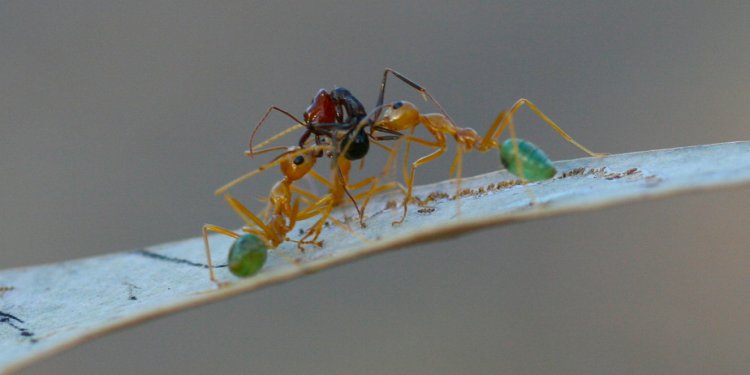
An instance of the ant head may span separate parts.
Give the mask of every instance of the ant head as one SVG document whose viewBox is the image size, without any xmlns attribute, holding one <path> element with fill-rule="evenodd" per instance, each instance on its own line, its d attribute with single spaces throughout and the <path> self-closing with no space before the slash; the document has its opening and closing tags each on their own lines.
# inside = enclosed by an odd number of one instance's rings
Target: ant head
<svg viewBox="0 0 750 375">
<path fill-rule="evenodd" d="M 419 123 L 420 113 L 417 107 L 413 103 L 406 101 L 397 101 L 387 106 L 383 113 L 383 117 L 382 121 L 386 127 L 390 128 L 393 130 L 400 130 L 407 129 L 414 126 Z"/>
<path fill-rule="evenodd" d="M 317 159 L 317 158 L 314 154 L 315 151 L 299 151 L 304 149 L 297 147 L 290 147 L 286 153 L 280 156 L 281 159 L 280 166 L 282 172 L 285 176 L 293 181 L 301 178 L 306 175 L 315 164 Z"/>
<path fill-rule="evenodd" d="M 336 107 L 330 93 L 324 89 L 320 89 L 313 99 L 311 103 L 305 111 L 303 116 L 306 123 L 318 122 L 321 123 L 331 123 L 336 122 L 337 114 Z"/>
</svg>

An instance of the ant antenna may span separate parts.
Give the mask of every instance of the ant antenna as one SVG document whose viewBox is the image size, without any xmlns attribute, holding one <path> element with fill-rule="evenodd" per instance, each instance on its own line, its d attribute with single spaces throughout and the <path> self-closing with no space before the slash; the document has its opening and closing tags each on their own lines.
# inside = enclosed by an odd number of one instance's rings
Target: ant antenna
<svg viewBox="0 0 750 375">
<path fill-rule="evenodd" d="M 251 135 L 249 142 L 249 149 L 250 153 L 249 156 L 253 156 L 253 141 L 256 134 L 259 129 L 273 110 L 280 112 L 288 117 L 294 121 L 299 125 L 304 126 L 304 123 L 298 119 L 293 115 L 289 112 L 279 107 L 275 106 L 270 106 L 266 111 L 264 115 L 255 127 Z M 287 133 L 282 132 L 282 135 Z"/>
</svg>

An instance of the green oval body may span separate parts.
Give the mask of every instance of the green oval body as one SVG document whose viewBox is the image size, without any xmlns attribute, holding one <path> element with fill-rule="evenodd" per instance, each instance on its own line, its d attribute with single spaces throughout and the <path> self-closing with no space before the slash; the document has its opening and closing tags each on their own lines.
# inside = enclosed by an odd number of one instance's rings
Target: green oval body
<svg viewBox="0 0 750 375">
<path fill-rule="evenodd" d="M 245 234 L 235 240 L 230 249 L 228 257 L 228 266 L 232 274 L 241 277 L 248 277 L 254 275 L 262 268 L 266 261 L 267 257 L 267 245 L 257 236 L 253 234 Z"/>
<path fill-rule="evenodd" d="M 500 147 L 500 157 L 502 165 L 510 172 L 516 176 L 529 181 L 539 181 L 552 178 L 557 172 L 552 163 L 545 153 L 539 147 L 528 141 L 517 138 L 518 148 L 518 154 L 522 171 L 518 170 L 518 166 L 512 140 L 508 138 Z"/>
</svg>

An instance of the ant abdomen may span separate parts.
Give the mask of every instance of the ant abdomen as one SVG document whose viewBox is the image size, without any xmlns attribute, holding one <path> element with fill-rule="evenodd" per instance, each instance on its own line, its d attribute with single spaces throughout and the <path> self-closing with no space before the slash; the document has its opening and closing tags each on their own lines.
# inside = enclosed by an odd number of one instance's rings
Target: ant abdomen
<svg viewBox="0 0 750 375">
<path fill-rule="evenodd" d="M 345 150 L 344 157 L 349 160 L 358 160 L 366 156 L 369 150 L 369 144 L 370 144 L 368 136 L 365 131 L 358 131 L 354 132 L 348 132 L 341 144 L 341 149 Z"/>
<path fill-rule="evenodd" d="M 524 180 L 531 181 L 540 181 L 552 178 L 557 172 L 551 161 L 541 148 L 530 142 L 516 137 L 515 142 L 512 138 L 504 141 L 500 148 L 500 159 L 503 166 L 512 174 Z M 517 146 L 517 150 L 514 150 L 514 142 Z"/>
<path fill-rule="evenodd" d="M 254 234 L 244 234 L 235 240 L 231 246 L 228 256 L 228 267 L 232 274 L 239 277 L 248 277 L 253 275 L 260 271 L 265 263 L 267 258 L 267 246 L 261 238 Z"/>
</svg>

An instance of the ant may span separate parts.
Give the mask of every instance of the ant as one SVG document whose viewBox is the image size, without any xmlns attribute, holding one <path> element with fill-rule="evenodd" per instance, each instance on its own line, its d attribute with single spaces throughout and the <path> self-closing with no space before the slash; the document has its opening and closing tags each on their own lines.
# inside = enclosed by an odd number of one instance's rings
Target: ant
<svg viewBox="0 0 750 375">
<path fill-rule="evenodd" d="M 249 150 L 245 153 L 250 156 L 257 154 L 253 147 L 253 140 L 257 131 L 273 110 L 277 111 L 292 119 L 297 124 L 273 136 L 261 143 L 258 147 L 266 145 L 297 129 L 306 128 L 305 132 L 300 138 L 298 143 L 301 148 L 311 135 L 315 136 L 315 145 L 329 144 L 335 146 L 332 155 L 332 170 L 339 171 L 334 177 L 335 187 L 331 191 L 334 197 L 334 205 L 340 204 L 345 193 L 352 198 L 347 190 L 360 188 L 372 184 L 362 209 L 357 208 L 360 218 L 360 224 L 364 227 L 364 208 L 373 194 L 397 187 L 406 194 L 406 188 L 397 183 L 390 183 L 377 187 L 377 177 L 370 177 L 354 185 L 348 185 L 348 175 L 350 168 L 350 161 L 362 159 L 368 154 L 370 141 L 387 150 L 392 158 L 395 154 L 394 150 L 379 143 L 379 141 L 394 140 L 401 138 L 403 134 L 376 121 L 382 112 L 387 78 L 391 74 L 418 91 L 427 100 L 437 106 L 445 117 L 449 118 L 443 107 L 424 88 L 392 69 L 386 67 L 384 71 L 377 102 L 372 112 L 368 114 L 363 104 L 346 88 L 336 87 L 330 91 L 320 89 L 304 113 L 304 123 L 287 111 L 276 106 L 269 107 L 253 131 L 249 143 Z M 242 176 L 216 191 L 220 194 L 230 187 L 248 177 Z M 376 131 L 389 134 L 382 136 L 375 135 Z M 384 170 L 389 170 L 390 161 Z M 356 208 L 356 201 L 351 199 Z"/>
<path fill-rule="evenodd" d="M 296 242 L 299 250 L 304 252 L 303 245 L 310 244 L 321 247 L 322 243 L 318 238 L 324 227 L 328 227 L 328 220 L 361 239 L 366 240 L 357 235 L 345 224 L 330 216 L 333 206 L 333 196 L 330 192 L 322 198 L 292 184 L 306 175 L 311 174 L 323 184 L 332 189 L 332 183 L 316 173 L 313 169 L 319 154 L 330 150 L 330 146 L 322 145 L 313 145 L 305 147 L 290 146 L 287 151 L 270 162 L 251 172 L 245 176 L 250 177 L 278 164 L 284 177 L 272 187 L 267 200 L 266 221 L 262 220 L 238 200 L 229 194 L 224 192 L 224 197 L 235 212 L 242 218 L 246 225 L 241 230 L 247 234 L 241 235 L 223 227 L 207 224 L 203 226 L 203 237 L 210 277 L 211 281 L 216 281 L 212 263 L 208 241 L 208 232 L 215 232 L 236 238 L 229 251 L 228 262 L 230 271 L 237 276 L 246 277 L 252 276 L 260 270 L 265 262 L 268 249 L 275 249 L 284 241 Z M 300 240 L 291 239 L 286 235 L 293 230 L 297 221 L 308 219 L 316 216 L 321 216 Z M 300 200 L 305 200 L 308 204 L 305 209 L 300 210 Z M 352 200 L 361 199 L 368 192 L 353 196 Z M 302 196 L 293 199 L 294 192 Z"/>
<path fill-rule="evenodd" d="M 513 154 L 520 156 L 514 159 L 515 169 L 524 181 L 522 158 L 533 153 L 527 147 L 533 146 L 534 150 L 541 150 L 530 144 L 523 142 L 524 154 L 519 154 L 519 142 L 516 138 L 512 118 L 521 107 L 527 106 L 563 138 L 591 156 L 600 157 L 605 154 L 595 153 L 580 144 L 567 134 L 535 105 L 527 99 L 519 99 L 509 110 L 500 112 L 485 135 L 481 137 L 473 128 L 459 128 L 442 107 L 425 88 L 395 71 L 386 68 L 382 83 L 375 116 L 376 122 L 369 127 L 399 132 L 409 130 L 410 134 L 404 137 L 407 141 L 404 159 L 404 175 L 407 186 L 407 192 L 403 202 L 403 214 L 400 220 L 394 221 L 394 225 L 402 223 L 405 219 L 407 212 L 407 206 L 412 197 L 416 168 L 436 159 L 446 151 L 447 145 L 446 136 L 452 136 L 457 144 L 455 156 L 448 175 L 455 173 L 458 181 L 457 186 L 459 192 L 462 163 L 462 153 L 472 151 L 485 152 L 499 147 L 498 140 L 506 128 L 510 128 Z M 425 99 L 429 99 L 440 109 L 440 113 L 421 113 L 415 105 L 407 101 L 397 101 L 383 106 L 383 97 L 387 76 L 389 72 L 419 92 Z M 412 163 L 409 177 L 406 176 L 406 163 L 411 142 L 438 149 Z M 432 136 L 435 141 L 414 137 L 413 132 L 420 123 Z M 378 118 L 382 109 L 382 118 Z"/>
<path fill-rule="evenodd" d="M 292 119 L 297 124 L 277 134 L 257 146 L 262 147 L 297 129 L 306 128 L 305 132 L 298 141 L 298 146 L 303 149 L 313 134 L 315 146 L 330 146 L 327 154 L 332 160 L 331 168 L 334 172 L 332 184 L 313 170 L 309 171 L 311 176 L 328 187 L 331 194 L 331 206 L 339 206 L 343 201 L 344 194 L 349 197 L 359 214 L 360 225 L 364 227 L 364 211 L 371 196 L 380 192 L 395 188 L 407 191 L 402 185 L 393 182 L 380 185 L 377 176 L 369 177 L 355 184 L 349 184 L 349 175 L 351 168 L 351 161 L 363 159 L 369 151 L 371 141 L 386 150 L 391 156 L 396 155 L 392 149 L 379 142 L 401 138 L 401 133 L 374 125 L 374 121 L 370 120 L 362 103 L 346 88 L 337 87 L 330 91 L 321 88 L 303 114 L 304 123 L 286 110 L 275 106 L 270 107 L 253 130 L 249 143 L 249 150 L 245 152 L 248 156 L 283 148 L 283 147 L 268 148 L 258 151 L 253 146 L 253 140 L 257 131 L 273 110 L 277 111 Z M 368 192 L 364 194 L 365 202 L 361 210 L 357 205 L 357 200 L 348 191 L 360 189 L 370 184 Z M 217 195 L 224 193 L 231 187 L 254 174 L 251 172 L 232 181 L 215 191 Z M 374 131 L 380 131 L 388 135 L 375 135 Z M 366 125 L 370 125 L 370 133 L 366 132 Z M 318 151 L 317 157 L 323 156 L 323 151 Z M 268 168 L 267 164 L 259 169 Z"/>
<path fill-rule="evenodd" d="M 252 212 L 239 201 L 227 193 L 223 195 L 228 203 L 243 220 L 246 224 L 241 230 L 248 234 L 240 235 L 225 228 L 209 224 L 203 226 L 203 238 L 211 281 L 216 281 L 211 258 L 208 237 L 209 231 L 223 234 L 237 239 L 230 250 L 229 263 L 230 271 L 236 275 L 245 277 L 250 276 L 259 271 L 265 261 L 267 249 L 274 249 L 285 241 L 296 242 L 301 251 L 304 244 L 322 245 L 316 239 L 328 216 L 325 211 L 330 197 L 319 198 L 299 188 L 293 187 L 293 182 L 301 178 L 311 171 L 317 159 L 315 155 L 324 146 L 313 146 L 308 148 L 292 147 L 266 166 L 269 167 L 279 165 L 284 177 L 272 187 L 268 197 L 266 212 L 267 217 L 265 222 Z M 322 213 L 322 217 L 313 227 L 308 235 L 299 240 L 292 240 L 286 236 L 294 227 L 297 221 L 313 217 Z M 308 205 L 304 210 L 300 210 L 300 198 L 292 198 L 293 191 L 312 199 L 317 199 L 316 203 Z M 304 239 L 312 234 L 316 236 L 311 240 Z"/>
<path fill-rule="evenodd" d="M 315 145 L 325 144 L 324 137 L 337 145 L 335 154 L 341 155 L 349 161 L 362 159 L 367 155 L 370 145 L 370 140 L 377 141 L 395 140 L 400 138 L 403 134 L 376 125 L 365 109 L 364 105 L 347 89 L 342 87 L 335 87 L 331 92 L 321 88 L 303 114 L 304 122 L 300 121 L 287 111 L 275 106 L 269 108 L 254 129 L 250 138 L 248 156 L 255 155 L 253 140 L 257 131 L 267 118 L 271 111 L 275 110 L 286 115 L 298 124 L 285 130 L 263 142 L 261 146 L 269 143 L 288 133 L 301 127 L 307 128 L 299 140 L 298 145 L 302 148 L 311 135 L 315 135 Z M 376 130 L 390 135 L 378 136 L 374 134 Z M 365 127 L 370 127 L 369 133 L 365 132 Z M 380 106 L 376 106 L 377 113 L 380 113 Z M 341 142 L 335 143 L 336 138 Z"/>
</svg>

